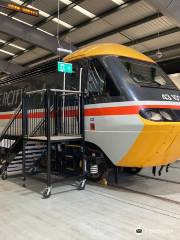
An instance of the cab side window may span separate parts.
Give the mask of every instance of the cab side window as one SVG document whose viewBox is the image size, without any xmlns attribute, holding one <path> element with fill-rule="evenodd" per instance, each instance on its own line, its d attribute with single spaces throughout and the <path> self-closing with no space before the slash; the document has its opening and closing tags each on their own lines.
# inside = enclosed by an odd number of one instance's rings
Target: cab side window
<svg viewBox="0 0 180 240">
<path fill-rule="evenodd" d="M 95 59 L 90 61 L 89 66 L 88 76 L 87 83 L 87 92 L 89 93 L 89 97 L 100 97 L 107 98 L 113 96 L 117 96 L 118 92 L 114 84 L 114 83 L 109 75 L 102 65 L 98 60 Z"/>
<path fill-rule="evenodd" d="M 100 96 L 102 93 L 105 87 L 105 78 L 104 73 L 102 68 L 98 62 L 94 60 L 95 61 L 91 61 L 89 65 L 88 77 L 87 88 L 88 92 L 92 94 L 94 96 Z"/>
<path fill-rule="evenodd" d="M 73 68 L 73 73 L 71 74 L 66 74 L 66 89 L 77 91 L 79 90 L 80 73 L 82 70 L 81 82 L 81 86 L 83 90 L 85 87 L 86 80 L 87 76 L 87 67 L 88 63 L 87 60 L 79 60 L 76 62 L 72 62 Z"/>
<path fill-rule="evenodd" d="M 79 86 L 80 72 L 80 68 L 79 64 L 75 63 L 77 64 L 73 64 L 73 73 L 71 74 L 66 74 L 66 89 L 71 90 L 77 91 L 79 90 Z"/>
</svg>

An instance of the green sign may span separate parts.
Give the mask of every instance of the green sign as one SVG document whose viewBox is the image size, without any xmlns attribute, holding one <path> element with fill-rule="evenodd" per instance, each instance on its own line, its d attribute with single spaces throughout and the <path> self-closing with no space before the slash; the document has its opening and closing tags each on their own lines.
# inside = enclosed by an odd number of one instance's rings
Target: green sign
<svg viewBox="0 0 180 240">
<path fill-rule="evenodd" d="M 71 63 L 58 62 L 58 72 L 65 73 L 72 73 L 73 72 L 72 65 Z"/>
</svg>

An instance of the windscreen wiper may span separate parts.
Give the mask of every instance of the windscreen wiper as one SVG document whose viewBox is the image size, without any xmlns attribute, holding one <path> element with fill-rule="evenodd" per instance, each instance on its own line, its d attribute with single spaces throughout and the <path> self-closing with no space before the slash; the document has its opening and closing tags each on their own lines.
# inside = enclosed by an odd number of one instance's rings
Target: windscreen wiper
<svg viewBox="0 0 180 240">
<path fill-rule="evenodd" d="M 165 86 L 155 85 L 141 84 L 140 85 L 141 87 L 145 87 L 154 88 L 164 89 L 171 90 L 179 90 L 175 87 L 171 87 Z"/>
</svg>

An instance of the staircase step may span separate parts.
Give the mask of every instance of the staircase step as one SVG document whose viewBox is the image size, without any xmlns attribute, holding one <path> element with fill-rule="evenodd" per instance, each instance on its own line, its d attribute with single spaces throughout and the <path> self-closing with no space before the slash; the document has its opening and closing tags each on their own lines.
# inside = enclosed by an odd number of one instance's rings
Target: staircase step
<svg viewBox="0 0 180 240">
<path fill-rule="evenodd" d="M 34 165 L 34 161 L 35 162 L 45 153 L 47 148 L 46 145 L 47 144 L 43 144 L 28 142 L 25 149 L 26 155 L 26 164 L 27 170 Z M 20 151 L 16 156 L 13 161 L 12 161 L 8 167 L 7 172 L 8 170 L 8 175 L 12 175 L 21 174 L 22 172 L 22 151 Z"/>
</svg>

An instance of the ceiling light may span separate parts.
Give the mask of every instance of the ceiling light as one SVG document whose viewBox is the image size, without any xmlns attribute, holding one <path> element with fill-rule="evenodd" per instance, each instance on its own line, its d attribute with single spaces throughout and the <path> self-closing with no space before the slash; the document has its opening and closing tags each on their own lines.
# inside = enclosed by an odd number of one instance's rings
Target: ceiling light
<svg viewBox="0 0 180 240">
<path fill-rule="evenodd" d="M 38 10 L 39 11 L 39 15 L 40 15 L 46 18 L 50 16 L 51 15 L 43 11 L 38 9 L 39 8 L 35 8 L 35 7 L 31 5 L 28 5 L 26 6 L 32 9 Z M 21 5 L 25 2 L 18 0 L 10 0 L 13 2 L 19 5 Z"/>
<path fill-rule="evenodd" d="M 50 17 L 50 14 L 47 13 L 41 10 L 30 5 L 26 6 L 32 9 L 38 10 L 39 11 L 39 15 L 45 17 L 46 18 Z"/>
<path fill-rule="evenodd" d="M 91 18 L 94 18 L 96 16 L 94 14 L 81 7 L 77 5 L 73 8 L 85 15 Z"/>
<path fill-rule="evenodd" d="M 126 3 L 122 0 L 111 0 L 118 5 L 119 5 Z"/>
<path fill-rule="evenodd" d="M 0 11 L 0 14 L 6 16 L 7 16 L 9 15 L 5 13 Z"/>
<path fill-rule="evenodd" d="M 6 41 L 5 41 L 1 39 L 0 38 L 0 43 L 6 43 Z"/>
<path fill-rule="evenodd" d="M 11 0 L 11 2 L 13 2 L 19 5 L 22 5 L 24 2 L 20 0 Z"/>
<path fill-rule="evenodd" d="M 76 5 L 72 8 L 87 16 L 91 18 L 94 18 L 96 16 L 94 14 L 79 6 L 80 5 Z M 73 3 L 72 1 L 68 0 L 58 0 L 61 2 L 67 5 L 69 5 Z"/>
<path fill-rule="evenodd" d="M 0 49 L 0 52 L 2 52 L 9 55 L 14 56 L 16 54 L 3 50 L 4 49 Z"/>
<path fill-rule="evenodd" d="M 92 22 L 96 21 L 100 19 L 101 18 L 97 16 L 97 17 L 91 19 L 91 23 Z"/>
<path fill-rule="evenodd" d="M 72 53 L 72 50 L 61 48 L 57 48 L 57 51 L 60 52 L 68 53 Z"/>
<path fill-rule="evenodd" d="M 40 28 L 36 28 L 36 29 L 45 33 L 52 36 L 56 36 L 55 35 Z"/>
<path fill-rule="evenodd" d="M 74 27 L 70 29 L 69 32 L 71 32 L 77 29 L 77 27 Z"/>
<path fill-rule="evenodd" d="M 69 4 L 73 3 L 69 0 L 58 0 L 61 2 L 67 5 L 71 5 Z"/>
<path fill-rule="evenodd" d="M 73 26 L 61 20 L 58 20 L 58 18 L 54 18 L 51 20 L 69 29 L 73 27 Z M 50 14 L 47 13 L 41 10 L 30 5 L 27 5 L 27 7 L 34 9 L 39 11 L 39 15 L 44 17 L 46 18 L 50 17 Z M 32 27 L 33 25 L 23 21 L 17 18 L 13 17 L 11 17 L 15 20 L 25 24 Z M 11 0 L 11 1 L 16 3 L 20 5 L 21 5 L 25 2 L 23 2 L 19 0 Z M 71 4 L 72 2 L 68 0 L 58 0 L 65 3 L 66 4 Z M 49 33 L 43 30 L 44 32 L 50 35 L 52 34 L 50 33 Z M 42 29 L 37 29 L 41 31 L 42 31 Z"/>
<path fill-rule="evenodd" d="M 32 27 L 33 25 L 19 19 L 14 17 L 11 18 L 17 21 Z"/>
<path fill-rule="evenodd" d="M 52 20 L 57 23 L 65 27 L 70 29 L 70 28 L 74 27 L 73 26 L 57 18 L 53 18 Z"/>
<path fill-rule="evenodd" d="M 21 50 L 25 50 L 26 49 L 15 44 L 11 43 L 8 44 L 9 43 L 5 41 L 1 39 L 0 38 L 0 43 L 4 43 L 3 44 L 7 43 L 7 46 L 8 45 Z"/>
<path fill-rule="evenodd" d="M 24 51 L 26 49 L 22 47 L 12 43 L 8 44 L 13 47 Z"/>
<path fill-rule="evenodd" d="M 46 18 L 50 17 L 50 14 L 47 13 L 39 9 L 34 7 L 31 5 L 27 5 L 27 7 L 34 9 L 39 11 L 39 15 L 44 17 Z M 57 19 L 58 18 L 56 18 L 52 19 L 52 20 L 60 24 L 61 25 L 65 26 L 67 28 L 72 28 L 72 26 L 65 22 Z M 20 0 L 11 0 L 11 1 L 16 3 L 20 5 L 24 4 L 22 3 L 25 3 Z M 67 0 L 61 0 L 59 1 L 66 3 L 64 4 L 68 4 L 72 3 L 71 1 Z M 34 25 L 31 25 L 27 23 L 26 23 L 27 25 L 32 26 Z M 19 23 L 20 21 L 24 23 L 26 22 L 24 22 L 20 20 L 19 19 Z M 40 28 L 39 30 L 41 31 Z M 14 17 L 13 19 L 15 19 Z"/>
</svg>

